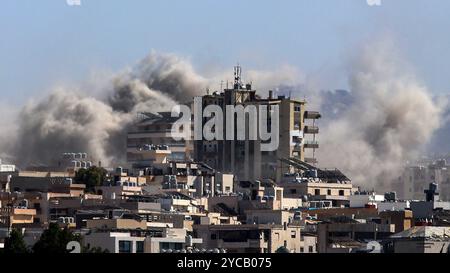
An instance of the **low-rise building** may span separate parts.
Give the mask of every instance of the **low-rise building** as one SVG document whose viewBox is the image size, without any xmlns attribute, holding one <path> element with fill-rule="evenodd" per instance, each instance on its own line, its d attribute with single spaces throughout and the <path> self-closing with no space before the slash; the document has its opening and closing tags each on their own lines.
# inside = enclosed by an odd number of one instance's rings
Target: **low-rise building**
<svg viewBox="0 0 450 273">
<path fill-rule="evenodd" d="M 19 225 L 27 225 L 34 224 L 34 218 L 36 214 L 36 210 L 35 209 L 31 209 L 19 207 L 2 207 L 4 208 L 0 208 L 0 225 L 2 226 L 11 227 Z"/>
<path fill-rule="evenodd" d="M 300 253 L 317 253 L 317 243 L 318 241 L 317 234 L 313 233 L 305 232 L 302 231 L 301 233 L 300 248 Z"/>
<path fill-rule="evenodd" d="M 88 248 L 100 248 L 109 252 L 110 253 L 145 253 L 145 239 L 146 237 L 139 232 L 115 231 L 102 231 L 100 232 L 93 232 L 84 236 L 83 241 L 83 245 Z"/>
<path fill-rule="evenodd" d="M 138 195 L 142 195 L 142 187 L 140 186 L 135 182 L 120 181 L 118 182 L 114 182 L 110 185 L 101 186 L 95 187 L 97 194 L 102 195 L 104 199 L 115 199 L 124 200 L 128 198 L 128 196 Z"/>
<path fill-rule="evenodd" d="M 165 251 L 178 251 L 191 249 L 201 244 L 202 240 L 188 235 L 187 230 L 183 228 L 175 228 L 171 227 L 166 223 L 161 223 L 153 222 L 149 223 L 144 220 L 126 219 L 95 219 L 91 220 L 87 220 L 87 227 L 92 231 L 83 236 L 83 245 L 89 248 L 100 248 L 111 253 L 159 253 Z"/>
<path fill-rule="evenodd" d="M 12 164 L 4 164 L 0 158 L 0 173 L 8 173 L 15 172 L 16 170 L 16 166 Z"/>
<path fill-rule="evenodd" d="M 198 212 L 200 208 L 196 205 L 196 200 L 186 195 L 181 194 L 177 192 L 167 192 L 159 197 L 158 201 L 161 205 L 161 208 L 166 211 L 173 212 L 183 213 L 184 212 L 194 213 Z"/>
<path fill-rule="evenodd" d="M 82 184 L 78 184 L 74 183 L 72 178 L 66 173 L 37 172 L 24 172 L 26 173 L 21 173 L 17 176 L 11 176 L 10 187 L 11 191 L 22 192 L 43 192 L 66 193 L 72 196 L 79 196 L 83 195 L 86 185 Z"/>
<path fill-rule="evenodd" d="M 395 233 L 395 224 L 381 224 L 373 222 L 368 222 L 364 220 L 357 220 L 346 217 L 335 217 L 326 222 L 320 223 L 317 230 L 318 240 L 318 253 L 347 253 L 367 250 L 367 243 L 374 241 L 380 241 L 387 238 Z"/>
<path fill-rule="evenodd" d="M 133 219 L 122 219 L 118 218 L 120 219 L 93 219 L 87 220 L 86 225 L 87 228 L 95 230 L 103 229 L 110 230 L 138 229 L 143 230 L 147 229 L 147 225 L 146 221 L 139 220 Z"/>
<path fill-rule="evenodd" d="M 391 252 L 396 253 L 450 253 L 450 227 L 419 226 L 418 227 L 414 227 L 395 234 L 390 237 L 386 248 Z"/>
<path fill-rule="evenodd" d="M 313 170 L 308 170 L 303 173 L 295 173 L 285 174 L 280 183 L 279 186 L 284 188 L 284 197 L 291 198 L 303 199 L 307 198 L 310 203 L 319 203 L 328 202 L 333 207 L 342 207 L 349 206 L 349 199 L 354 190 L 350 180 L 338 170 L 331 170 L 311 169 Z M 299 162 L 292 162 L 298 164 L 306 164 Z"/>
<path fill-rule="evenodd" d="M 145 252 L 148 253 L 174 252 L 181 251 L 186 251 L 190 249 L 196 248 L 201 246 L 204 241 L 200 238 L 194 238 L 190 235 L 188 235 L 186 229 L 166 228 L 163 230 L 162 237 L 146 237 L 145 242 Z"/>
<path fill-rule="evenodd" d="M 242 225 L 194 225 L 194 234 L 203 240 L 202 248 L 211 249 L 217 248 L 224 249 L 229 253 L 275 253 L 279 248 L 283 247 L 287 249 L 292 253 L 300 253 L 300 226 L 269 224 L 244 224 Z"/>
<path fill-rule="evenodd" d="M 413 212 L 410 210 L 405 210 L 403 211 L 383 211 L 379 213 L 379 215 L 381 219 L 381 223 L 384 224 L 394 224 L 395 226 L 395 232 L 397 233 L 410 228 L 414 225 Z"/>
</svg>

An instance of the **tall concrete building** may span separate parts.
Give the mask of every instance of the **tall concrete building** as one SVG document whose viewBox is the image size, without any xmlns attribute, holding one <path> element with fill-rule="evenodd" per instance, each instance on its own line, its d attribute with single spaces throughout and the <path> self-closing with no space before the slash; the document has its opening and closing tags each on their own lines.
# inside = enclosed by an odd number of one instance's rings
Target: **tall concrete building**
<svg viewBox="0 0 450 273">
<path fill-rule="evenodd" d="M 274 97 L 271 90 L 267 98 L 262 98 L 257 95 L 251 84 L 243 84 L 241 78 L 241 67 L 236 66 L 234 70 L 234 83 L 232 88 L 226 88 L 221 92 L 216 92 L 200 97 L 203 109 L 209 105 L 218 105 L 225 112 L 226 106 L 230 105 L 235 106 L 241 105 L 245 107 L 249 105 L 256 106 L 258 116 L 264 114 L 260 111 L 267 111 L 267 128 L 272 124 L 274 105 L 279 107 L 279 145 L 277 150 L 271 151 L 262 151 L 261 144 L 265 143 L 258 134 L 257 140 L 252 140 L 249 136 L 251 123 L 256 121 L 250 119 L 248 115 L 242 116 L 234 115 L 234 136 L 237 136 L 237 122 L 245 118 L 245 140 L 218 140 L 208 141 L 203 139 L 194 141 L 194 157 L 196 161 L 202 161 L 214 168 L 219 170 L 236 174 L 238 180 L 252 180 L 266 178 L 280 180 L 283 173 L 292 171 L 291 166 L 283 163 L 278 159 L 291 157 L 316 165 L 315 151 L 319 146 L 316 136 L 320 130 L 314 122 L 322 116 L 317 112 L 306 111 L 306 101 L 283 96 Z M 223 120 L 224 136 L 226 136 L 227 115 L 224 113 Z M 202 119 L 204 125 L 209 119 Z M 268 107 L 265 109 L 259 108 L 263 105 Z"/>
<path fill-rule="evenodd" d="M 171 117 L 171 112 L 161 112 L 157 113 L 140 113 L 134 126 L 128 133 L 127 138 L 127 161 L 135 169 L 145 168 L 154 165 L 155 154 L 160 154 L 168 157 L 167 160 L 190 160 L 192 156 L 193 145 L 191 140 L 188 139 L 176 140 L 172 138 L 171 130 L 173 125 L 178 119 L 177 117 Z M 185 128 L 186 130 L 190 130 L 192 128 Z"/>
</svg>

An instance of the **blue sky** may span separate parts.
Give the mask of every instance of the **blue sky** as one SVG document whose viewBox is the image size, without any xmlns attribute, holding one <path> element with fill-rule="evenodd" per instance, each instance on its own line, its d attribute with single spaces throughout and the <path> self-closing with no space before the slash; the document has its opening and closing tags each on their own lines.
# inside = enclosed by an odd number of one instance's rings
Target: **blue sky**
<svg viewBox="0 0 450 273">
<path fill-rule="evenodd" d="M 285 64 L 296 66 L 307 74 L 324 76 L 327 80 L 323 88 L 346 88 L 345 66 L 348 56 L 364 43 L 370 43 L 386 33 L 393 38 L 407 60 L 412 64 L 422 80 L 436 94 L 450 92 L 450 0 L 382 0 L 382 6 L 369 7 L 365 0 L 226 0 L 81 0 L 82 5 L 78 7 L 68 6 L 65 0 L 2 0 L 0 6 L 0 79 L 1 103 L 21 104 L 31 96 L 38 96 L 59 82 L 78 82 L 88 78 L 93 71 L 117 71 L 135 63 L 153 49 L 164 52 L 172 52 L 188 58 L 200 73 L 209 71 L 212 67 L 232 67 L 238 60 L 245 68 L 266 69 Z"/>
</svg>

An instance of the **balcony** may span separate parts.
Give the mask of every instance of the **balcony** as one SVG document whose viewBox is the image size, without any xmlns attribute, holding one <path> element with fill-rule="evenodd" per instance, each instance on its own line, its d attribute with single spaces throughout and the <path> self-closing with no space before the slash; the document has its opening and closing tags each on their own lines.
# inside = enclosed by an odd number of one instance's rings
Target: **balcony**
<svg viewBox="0 0 450 273">
<path fill-rule="evenodd" d="M 319 127 L 315 126 L 305 126 L 304 129 L 304 133 L 307 134 L 318 134 L 319 132 Z"/>
<path fill-rule="evenodd" d="M 321 114 L 319 112 L 315 111 L 305 111 L 304 115 L 304 119 L 317 119 L 321 118 Z"/>
<path fill-rule="evenodd" d="M 312 148 L 314 149 L 319 148 L 319 142 L 317 141 L 311 140 L 307 140 L 305 141 L 304 142 L 304 148 Z"/>
</svg>

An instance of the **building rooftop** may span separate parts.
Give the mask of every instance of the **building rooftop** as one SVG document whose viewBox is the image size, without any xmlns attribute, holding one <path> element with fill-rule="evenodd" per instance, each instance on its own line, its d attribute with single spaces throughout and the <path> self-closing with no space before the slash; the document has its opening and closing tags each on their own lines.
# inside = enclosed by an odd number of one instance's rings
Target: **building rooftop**
<svg viewBox="0 0 450 273">
<path fill-rule="evenodd" d="M 401 232 L 393 235 L 389 238 L 397 239 L 406 238 L 418 238 L 435 239 L 439 240 L 440 239 L 450 239 L 450 227 L 444 227 L 424 226 L 417 226 Z"/>
<path fill-rule="evenodd" d="M 180 117 L 173 117 L 171 116 L 171 112 L 160 112 L 156 113 L 146 112 L 141 112 L 139 115 L 139 123 L 154 124 L 168 124 L 176 122 L 179 118 Z"/>
</svg>

